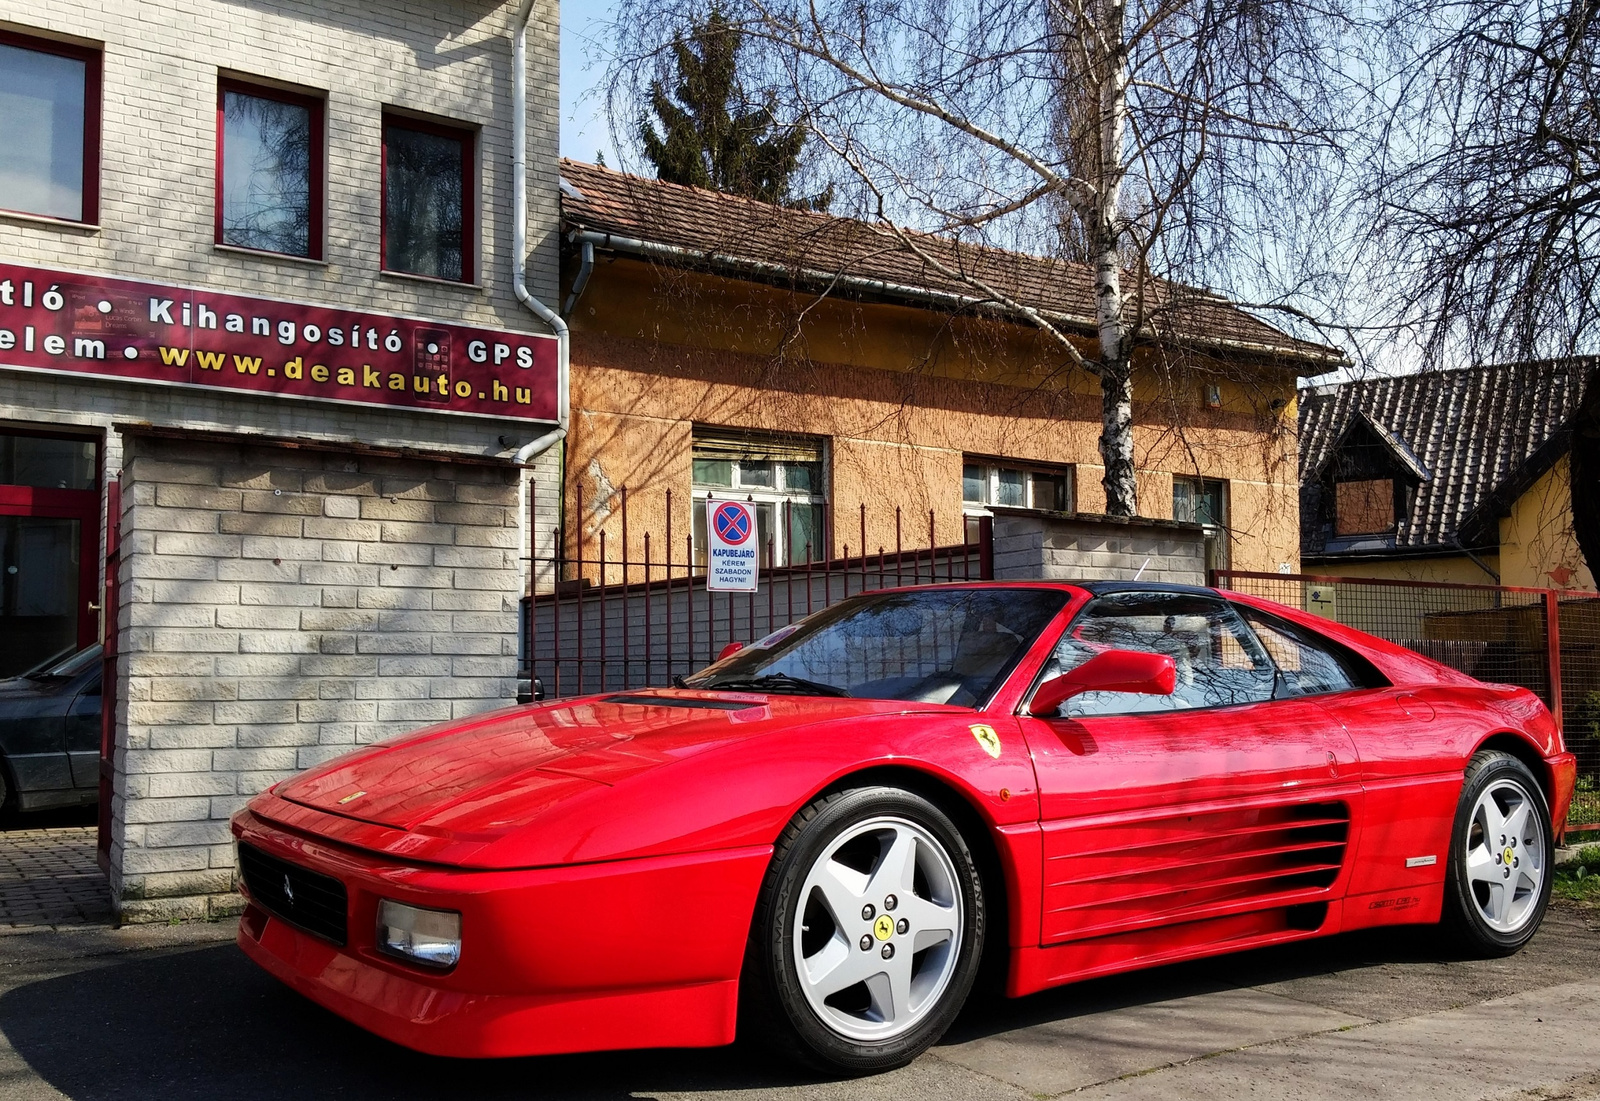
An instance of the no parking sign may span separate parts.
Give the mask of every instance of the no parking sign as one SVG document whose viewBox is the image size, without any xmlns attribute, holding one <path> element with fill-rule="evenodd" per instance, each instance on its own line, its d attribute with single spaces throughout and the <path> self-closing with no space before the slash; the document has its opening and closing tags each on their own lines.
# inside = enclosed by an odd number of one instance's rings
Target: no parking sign
<svg viewBox="0 0 1600 1101">
<path fill-rule="evenodd" d="M 755 512 L 751 504 L 735 501 L 713 501 L 706 502 L 710 513 L 708 525 L 708 549 L 706 583 L 708 590 L 753 591 L 757 589 L 759 539 L 757 533 Z"/>
</svg>

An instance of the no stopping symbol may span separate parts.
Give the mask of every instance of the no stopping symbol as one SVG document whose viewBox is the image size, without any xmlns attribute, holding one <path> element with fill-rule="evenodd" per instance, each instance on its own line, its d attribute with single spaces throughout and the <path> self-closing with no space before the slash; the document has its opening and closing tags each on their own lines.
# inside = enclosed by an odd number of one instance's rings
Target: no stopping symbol
<svg viewBox="0 0 1600 1101">
<path fill-rule="evenodd" d="M 741 545 L 749 539 L 752 530 L 751 515 L 747 508 L 737 503 L 724 503 L 716 509 L 713 519 L 713 526 L 719 538 L 725 543 L 735 546 Z"/>
</svg>

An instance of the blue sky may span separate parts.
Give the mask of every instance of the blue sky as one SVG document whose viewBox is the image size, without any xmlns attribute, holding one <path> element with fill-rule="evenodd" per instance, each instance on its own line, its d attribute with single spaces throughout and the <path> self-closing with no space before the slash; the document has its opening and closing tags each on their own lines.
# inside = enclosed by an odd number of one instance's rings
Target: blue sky
<svg viewBox="0 0 1600 1101">
<path fill-rule="evenodd" d="M 612 0 L 567 0 L 561 7 L 560 55 L 560 149 L 561 155 L 592 163 L 598 151 L 604 151 L 606 161 L 613 166 L 618 165 L 605 117 L 603 83 L 607 58 L 605 21 L 610 19 Z"/>
</svg>

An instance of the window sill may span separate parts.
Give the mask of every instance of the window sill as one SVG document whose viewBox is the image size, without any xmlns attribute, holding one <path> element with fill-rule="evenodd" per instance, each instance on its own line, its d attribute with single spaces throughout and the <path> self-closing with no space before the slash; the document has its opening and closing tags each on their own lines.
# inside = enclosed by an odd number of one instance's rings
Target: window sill
<svg viewBox="0 0 1600 1101">
<path fill-rule="evenodd" d="M 99 233 L 102 228 L 100 224 L 82 222 L 16 211 L 0 210 L 0 220 L 17 222 L 34 225 L 51 227 L 90 235 Z"/>
<path fill-rule="evenodd" d="M 324 259 L 302 257 L 265 250 L 213 242 L 213 250 L 221 253 L 274 261 L 280 261 L 312 267 L 325 268 L 330 267 L 330 262 Z"/>
<path fill-rule="evenodd" d="M 418 282 L 436 286 L 457 288 L 467 290 L 482 291 L 485 286 L 480 282 L 467 282 L 385 269 L 380 269 L 379 278 L 410 282 Z"/>
</svg>

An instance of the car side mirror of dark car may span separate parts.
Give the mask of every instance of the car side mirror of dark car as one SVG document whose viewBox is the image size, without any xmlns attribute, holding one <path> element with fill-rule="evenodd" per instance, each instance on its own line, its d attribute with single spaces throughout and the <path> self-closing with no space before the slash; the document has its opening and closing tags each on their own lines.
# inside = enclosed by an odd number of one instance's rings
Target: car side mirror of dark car
<svg viewBox="0 0 1600 1101">
<path fill-rule="evenodd" d="M 744 643 L 737 641 L 732 641 L 727 644 L 719 651 L 717 659 L 719 661 L 727 658 L 740 651 L 744 648 Z"/>
<path fill-rule="evenodd" d="M 1176 669 L 1172 658 L 1167 655 L 1125 650 L 1110 650 L 1101 652 L 1070 671 L 1050 679 L 1040 686 L 1028 706 L 1028 714 L 1037 717 L 1053 717 L 1067 699 L 1086 691 L 1108 691 L 1160 695 L 1172 694 L 1176 685 Z"/>
<path fill-rule="evenodd" d="M 518 681 L 517 703 L 522 704 L 543 701 L 545 696 L 541 678 L 534 677 Z"/>
</svg>

